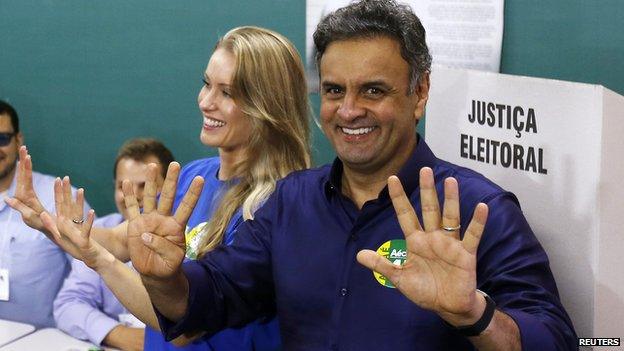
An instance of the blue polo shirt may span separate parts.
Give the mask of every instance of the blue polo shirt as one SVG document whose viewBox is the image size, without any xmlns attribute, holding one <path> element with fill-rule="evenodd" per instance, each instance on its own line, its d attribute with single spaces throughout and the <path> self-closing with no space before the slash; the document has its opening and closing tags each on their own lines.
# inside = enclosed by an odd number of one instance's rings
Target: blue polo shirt
<svg viewBox="0 0 624 351">
<path fill-rule="evenodd" d="M 278 321 L 274 318 L 256 318 L 235 328 L 229 328 L 196 340 L 190 344 L 183 347 L 177 347 L 170 343 L 166 342 L 161 333 L 147 326 L 145 334 L 144 345 L 145 350 L 154 351 L 223 351 L 229 350 L 246 351 L 273 351 L 280 350 L 281 344 L 278 329 Z M 196 205 L 187 223 L 186 237 L 187 241 L 187 260 L 196 258 L 201 229 L 205 226 L 218 206 L 224 194 L 231 184 L 218 179 L 218 172 L 221 160 L 217 157 L 195 160 L 181 170 L 173 209 L 177 208 L 195 176 L 202 176 L 205 180 L 203 189 Z M 223 240 L 225 245 L 231 244 L 237 234 L 237 229 L 243 220 L 240 208 L 233 216 L 226 228 Z"/>
<path fill-rule="evenodd" d="M 242 224 L 232 245 L 221 247 L 199 260 L 185 263 L 183 268 L 189 282 L 189 308 L 181 321 L 173 323 L 160 316 L 161 327 L 169 339 L 187 330 L 204 330 L 213 333 L 223 328 L 242 325 L 261 316 L 278 315 L 283 345 L 286 350 L 474 350 L 468 339 L 457 334 L 434 313 L 420 308 L 395 289 L 384 286 L 370 271 L 356 262 L 355 256 L 362 249 L 376 250 L 389 240 L 404 238 L 386 189 L 382 190 L 377 199 L 369 201 L 359 210 L 350 199 L 341 194 L 342 163 L 338 159 L 330 166 L 293 173 L 278 184 L 274 193 L 253 219 Z M 576 349 L 576 336 L 571 322 L 560 302 L 547 257 L 524 217 L 516 197 L 475 172 L 436 158 L 424 141 L 420 137 L 417 147 L 398 175 L 419 217 L 421 212 L 418 185 L 419 170 L 425 166 L 433 168 L 438 193 L 442 204 L 444 179 L 452 175 L 459 183 L 462 228 L 466 228 L 478 203 L 483 202 L 489 205 L 489 216 L 477 255 L 477 285 L 494 299 L 501 310 L 511 316 L 519 327 L 524 350 Z"/>
</svg>

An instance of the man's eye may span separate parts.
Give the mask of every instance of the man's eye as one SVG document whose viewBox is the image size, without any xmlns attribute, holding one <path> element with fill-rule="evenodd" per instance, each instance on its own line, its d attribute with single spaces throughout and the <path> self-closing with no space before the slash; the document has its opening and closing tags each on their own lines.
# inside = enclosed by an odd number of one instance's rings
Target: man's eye
<svg viewBox="0 0 624 351">
<path fill-rule="evenodd" d="M 370 87 L 366 89 L 365 92 L 368 95 L 379 95 L 383 93 L 384 92 L 380 89 L 375 87 Z"/>
<path fill-rule="evenodd" d="M 342 91 L 340 88 L 336 87 L 329 87 L 325 89 L 325 94 L 328 95 L 338 95 L 342 93 Z"/>
</svg>

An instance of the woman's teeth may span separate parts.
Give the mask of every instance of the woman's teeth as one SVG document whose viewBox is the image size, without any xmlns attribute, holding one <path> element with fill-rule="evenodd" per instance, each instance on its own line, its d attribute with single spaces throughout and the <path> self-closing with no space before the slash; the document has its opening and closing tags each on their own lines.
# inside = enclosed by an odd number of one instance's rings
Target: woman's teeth
<svg viewBox="0 0 624 351">
<path fill-rule="evenodd" d="M 204 124 L 210 127 L 220 127 L 225 125 L 227 123 L 214 119 L 205 117 L 204 120 Z"/>
</svg>

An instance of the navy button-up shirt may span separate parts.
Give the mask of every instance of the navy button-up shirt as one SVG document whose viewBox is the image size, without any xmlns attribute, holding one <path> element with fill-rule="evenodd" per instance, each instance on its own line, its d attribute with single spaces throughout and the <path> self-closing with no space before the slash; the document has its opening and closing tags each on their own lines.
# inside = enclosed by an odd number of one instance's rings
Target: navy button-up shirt
<svg viewBox="0 0 624 351">
<path fill-rule="evenodd" d="M 189 306 L 184 318 L 175 324 L 160 316 L 161 328 L 169 339 L 187 331 L 202 329 L 211 333 L 226 327 L 241 326 L 262 316 L 278 315 L 285 350 L 473 350 L 470 340 L 457 334 L 434 313 L 420 308 L 395 289 L 381 285 L 370 271 L 356 262 L 356 253 L 363 249 L 377 250 L 385 241 L 404 238 L 386 189 L 360 209 L 348 198 L 341 194 L 342 163 L 337 159 L 333 165 L 294 173 L 278 183 L 276 190 L 263 207 L 256 212 L 255 218 L 242 224 L 232 246 L 221 247 L 199 260 L 185 263 L 183 268 L 190 285 Z M 398 175 L 417 213 L 421 213 L 418 186 L 419 169 L 426 166 L 433 168 L 438 194 L 443 202 L 443 179 L 453 175 L 459 182 L 462 228 L 466 228 L 476 205 L 481 201 L 489 205 L 489 216 L 478 251 L 477 285 L 494 299 L 500 309 L 510 315 L 519 326 L 524 350 L 576 349 L 576 337 L 571 322 L 560 302 L 546 254 L 532 232 L 522 213 L 516 198 L 474 171 L 437 159 L 423 140 L 419 140 L 417 147 Z"/>
</svg>

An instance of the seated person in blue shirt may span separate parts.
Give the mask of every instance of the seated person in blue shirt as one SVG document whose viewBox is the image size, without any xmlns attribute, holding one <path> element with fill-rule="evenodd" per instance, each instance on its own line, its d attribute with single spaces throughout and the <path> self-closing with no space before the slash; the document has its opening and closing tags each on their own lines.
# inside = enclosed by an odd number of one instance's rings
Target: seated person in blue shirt
<svg viewBox="0 0 624 351">
<path fill-rule="evenodd" d="M 38 328 L 53 327 L 52 302 L 70 269 L 70 257 L 52 243 L 40 232 L 25 225 L 20 217 L 20 213 L 13 210 L 4 201 L 11 205 L 11 197 L 22 192 L 16 170 L 25 167 L 29 167 L 31 184 L 40 196 L 39 210 L 52 210 L 54 207 L 52 185 L 55 177 L 32 171 L 32 164 L 29 159 L 24 162 L 17 162 L 19 152 L 27 152 L 22 145 L 24 138 L 21 132 L 18 114 L 10 104 L 0 100 L 0 195 L 0 267 L 0 319 L 15 321 L 30 324 Z"/>
<path fill-rule="evenodd" d="M 163 228 L 173 227 L 185 233 L 175 250 L 182 248 L 180 259 L 185 258 L 190 261 L 238 241 L 237 231 L 244 219 L 251 219 L 274 190 L 277 181 L 293 171 L 308 168 L 310 163 L 309 148 L 309 125 L 310 113 L 303 64 L 293 44 L 276 32 L 256 27 L 239 27 L 228 32 L 218 43 L 205 71 L 198 101 L 202 117 L 200 140 L 206 145 L 218 148 L 219 156 L 191 162 L 180 171 L 177 162 L 170 165 L 160 198 L 160 205 L 156 208 L 155 168 L 150 166 L 144 196 L 143 209 L 145 214 L 159 219 L 164 215 L 170 220 Z M 122 257 L 128 254 L 120 251 L 118 244 L 105 243 L 106 237 L 92 231 L 91 235 L 99 237 L 94 240 L 89 235 L 92 212 L 82 226 L 71 221 L 82 216 L 82 211 L 78 209 L 67 190 L 70 183 L 62 183 L 56 198 L 61 202 L 56 220 L 46 212 L 41 213 L 48 227 L 48 237 L 101 275 L 103 279 L 128 310 L 148 325 L 145 342 L 145 350 L 168 350 L 174 348 L 159 334 L 148 327 L 158 328 L 158 323 L 148 295 L 139 275 L 128 268 L 102 246 L 110 246 Z M 216 333 L 210 333 L 186 346 L 184 350 L 278 350 L 281 346 L 276 315 L 268 315 L 241 323 L 234 323 L 229 328 Z M 140 211 L 136 197 L 127 197 L 126 202 L 129 209 Z M 188 343 L 193 336 L 176 339 L 177 344 Z M 133 192 L 129 182 L 124 182 L 124 192 Z M 139 216 L 139 212 L 129 212 L 130 219 Z M 169 217 L 174 208 L 178 217 Z"/>
<path fill-rule="evenodd" d="M 106 286 L 101 277 L 82 262 L 74 259 L 71 272 L 65 281 L 54 302 L 54 317 L 59 329 L 78 339 L 88 340 L 96 345 L 109 346 L 124 350 L 143 350 L 144 328 L 132 323 L 134 318 Z M 159 140 L 148 138 L 137 138 L 126 141 L 119 150 L 113 167 L 115 204 L 118 212 L 96 219 L 93 225 L 107 228 L 116 226 L 128 218 L 123 198 L 122 181 L 126 179 L 130 181 L 137 196 L 137 200 L 142 206 L 142 195 L 145 184 L 148 164 L 155 163 L 159 174 L 156 179 L 157 191 L 161 189 L 167 167 L 174 159 L 172 153 Z"/>
<path fill-rule="evenodd" d="M 134 208 L 127 235 L 131 258 L 158 313 L 160 325 L 167 338 L 201 330 L 209 334 L 265 316 L 278 316 L 284 349 L 292 350 L 535 350 L 576 350 L 576 338 L 571 321 L 562 307 L 546 254 L 525 220 L 516 197 L 475 172 L 438 159 L 416 132 L 416 125 L 424 113 L 429 87 L 430 58 L 422 25 L 410 8 L 390 0 L 364 0 L 340 9 L 322 19 L 314 34 L 320 77 L 321 103 L 320 114 L 321 126 L 339 156 L 332 165 L 292 174 L 279 182 L 274 192 L 253 218 L 240 225 L 234 244 L 216 249 L 197 260 L 183 263 L 184 228 L 165 224 L 186 219 L 181 210 L 174 217 L 154 212 L 139 214 L 130 189 L 123 189 L 128 203 Z M 170 202 L 163 194 L 160 206 L 168 207 Z M 163 189 L 171 196 L 173 189 Z"/>
</svg>

